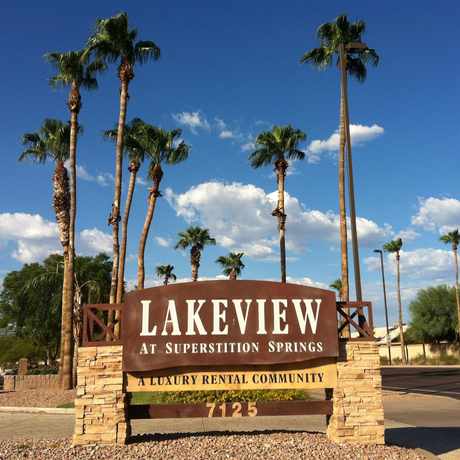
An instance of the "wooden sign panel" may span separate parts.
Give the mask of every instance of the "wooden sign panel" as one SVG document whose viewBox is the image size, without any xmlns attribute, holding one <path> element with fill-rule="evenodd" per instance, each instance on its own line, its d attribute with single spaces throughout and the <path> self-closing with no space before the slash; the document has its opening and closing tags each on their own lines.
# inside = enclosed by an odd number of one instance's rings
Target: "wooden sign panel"
<svg viewBox="0 0 460 460">
<path fill-rule="evenodd" d="M 267 370 L 263 369 L 242 370 L 238 371 L 232 370 L 203 370 L 172 374 L 146 373 L 139 375 L 127 374 L 127 392 L 152 392 L 177 391 L 236 390 L 291 389 L 308 389 L 331 388 L 335 387 L 337 382 L 337 374 L 336 363 L 324 362 L 313 366 Z"/>
<path fill-rule="evenodd" d="M 122 339 L 124 348 L 123 357 L 123 367 L 125 372 L 136 372 L 196 366 L 223 366 L 264 365 L 301 362 L 312 359 L 338 356 L 337 316 L 334 292 L 300 285 L 273 282 L 240 280 L 236 281 L 224 280 L 177 284 L 136 291 L 127 294 L 123 311 Z"/>
</svg>

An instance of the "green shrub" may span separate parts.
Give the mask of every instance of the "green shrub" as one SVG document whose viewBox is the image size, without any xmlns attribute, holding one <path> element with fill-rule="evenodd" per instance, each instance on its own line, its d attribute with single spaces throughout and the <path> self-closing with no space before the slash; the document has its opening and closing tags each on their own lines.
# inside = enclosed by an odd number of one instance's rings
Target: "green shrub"
<svg viewBox="0 0 460 460">
<path fill-rule="evenodd" d="M 419 355 L 414 359 L 412 360 L 414 364 L 423 365 L 453 365 L 460 364 L 460 355 L 449 355 L 445 353 L 442 353 L 438 356 L 431 357 L 425 359 L 424 355 Z"/>
<path fill-rule="evenodd" d="M 191 403 L 214 402 L 258 401 L 277 400 L 302 400 L 309 399 L 308 392 L 300 390 L 248 390 L 244 391 L 193 391 L 171 392 L 139 392 L 131 393 L 131 404 L 135 405 L 161 403 Z"/>
<path fill-rule="evenodd" d="M 58 368 L 53 366 L 43 366 L 34 368 L 28 370 L 28 374 L 31 375 L 43 375 L 58 374 Z"/>
<path fill-rule="evenodd" d="M 5 367 L 14 367 L 18 360 L 22 358 L 28 358 L 32 363 L 42 359 L 44 355 L 43 349 L 39 347 L 31 340 L 27 338 L 12 336 L 7 336 L 5 337 L 0 337 L 0 366 Z"/>
</svg>

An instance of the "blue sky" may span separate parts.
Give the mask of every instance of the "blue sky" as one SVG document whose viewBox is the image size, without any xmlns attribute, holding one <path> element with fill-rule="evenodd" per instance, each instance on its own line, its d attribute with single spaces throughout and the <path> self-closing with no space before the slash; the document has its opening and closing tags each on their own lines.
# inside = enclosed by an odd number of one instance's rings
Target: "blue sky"
<svg viewBox="0 0 460 460">
<path fill-rule="evenodd" d="M 69 119 L 65 104 L 67 92 L 50 89 L 47 82 L 52 70 L 42 57 L 45 52 L 80 48 L 93 29 L 95 20 L 126 10 L 141 39 L 152 39 L 162 48 L 161 60 L 137 68 L 130 89 L 128 120 L 136 116 L 167 129 L 182 127 L 182 137 L 192 148 L 188 162 L 166 169 L 162 187 L 164 194 L 157 207 L 146 254 L 147 277 L 152 284 L 155 264 L 172 262 L 180 279 L 189 276 L 188 255 L 172 249 L 177 233 L 191 223 L 207 226 L 220 244 L 205 251 L 200 274 L 209 278 L 219 274 L 214 259 L 236 248 L 247 252 L 244 279 L 277 279 L 279 275 L 275 223 L 270 214 L 276 181 L 270 168 L 251 170 L 246 159 L 256 135 L 274 124 L 291 124 L 307 133 L 307 160 L 292 165 L 287 179 L 288 205 L 287 214 L 288 274 L 293 281 L 327 285 L 338 276 L 336 131 L 338 124 L 338 75 L 335 67 L 321 73 L 298 62 L 303 52 L 316 46 L 315 27 L 344 12 L 343 2 L 265 2 L 158 1 L 152 2 L 80 1 L 77 8 L 46 0 L 35 6 L 2 6 L 0 48 L 4 63 L 0 147 L 3 163 L 0 188 L 0 278 L 23 263 L 40 260 L 58 247 L 51 203 L 52 165 L 18 164 L 21 134 L 38 129 L 44 117 Z M 350 99 L 357 206 L 359 220 L 364 296 L 375 303 L 377 323 L 383 322 L 381 287 L 373 249 L 398 235 L 403 235 L 402 280 L 405 307 L 420 287 L 453 281 L 450 249 L 438 242 L 440 232 L 460 226 L 460 197 L 458 191 L 458 30 L 459 5 L 452 1 L 446 9 L 428 0 L 414 3 L 388 1 L 377 7 L 372 2 L 349 1 L 346 13 L 353 19 L 363 18 L 367 23 L 366 42 L 381 54 L 380 66 L 370 69 L 365 84 L 350 82 Z M 112 127 L 118 116 L 118 83 L 115 66 L 99 78 L 100 90 L 84 94 L 80 120 L 85 129 L 78 146 L 78 211 L 79 253 L 90 254 L 110 247 L 110 229 L 106 223 L 113 195 L 114 146 L 101 138 L 101 131 Z M 146 211 L 147 187 L 141 183 L 137 187 L 129 232 L 127 279 L 135 280 L 137 242 Z M 391 321 L 396 320 L 392 259 L 386 259 L 390 295 Z M 145 179 L 146 164 L 140 175 Z"/>
</svg>

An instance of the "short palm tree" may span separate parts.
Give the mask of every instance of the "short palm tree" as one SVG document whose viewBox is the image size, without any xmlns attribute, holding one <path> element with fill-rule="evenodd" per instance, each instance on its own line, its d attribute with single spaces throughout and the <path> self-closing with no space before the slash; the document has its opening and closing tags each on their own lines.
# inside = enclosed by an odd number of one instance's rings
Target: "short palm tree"
<svg viewBox="0 0 460 460">
<path fill-rule="evenodd" d="M 128 225 L 133 195 L 135 189 L 137 174 L 144 159 L 145 155 L 145 151 L 141 144 L 141 138 L 144 131 L 145 123 L 139 118 L 135 118 L 125 126 L 124 143 L 124 150 L 127 155 L 129 162 L 128 170 L 130 173 L 130 177 L 123 216 L 122 220 L 120 252 L 117 279 L 116 302 L 121 304 L 124 290 L 124 275 L 126 255 L 127 243 Z M 104 131 L 104 137 L 115 142 L 117 138 L 117 126 L 115 129 Z"/>
<path fill-rule="evenodd" d="M 130 29 L 128 23 L 128 17 L 126 13 L 121 13 L 108 19 L 101 19 L 96 22 L 96 29 L 94 33 L 88 40 L 87 46 L 90 52 L 95 53 L 96 57 L 112 63 L 119 62 L 118 75 L 120 82 L 120 105 L 117 132 L 115 164 L 115 176 L 114 197 L 109 222 L 112 226 L 113 246 L 113 264 L 110 303 L 114 303 L 117 297 L 119 254 L 119 239 L 118 235 L 120 216 L 120 206 L 122 183 L 122 163 L 125 125 L 128 97 L 128 87 L 130 82 L 134 77 L 134 68 L 136 64 L 143 64 L 151 60 L 157 60 L 160 56 L 160 48 L 152 41 L 136 41 L 138 33 L 136 29 Z"/>
<path fill-rule="evenodd" d="M 285 181 L 286 171 L 288 167 L 288 160 L 301 160 L 305 158 L 305 153 L 299 149 L 299 143 L 306 139 L 306 134 L 300 130 L 288 125 L 286 126 L 274 126 L 271 131 L 263 132 L 259 134 L 256 140 L 256 150 L 250 154 L 249 159 L 250 163 L 253 168 L 257 168 L 273 164 L 276 172 L 278 189 L 278 201 L 277 206 L 271 214 L 277 218 L 278 223 L 280 250 L 281 282 L 286 283 L 286 259 L 285 236 L 286 215 L 285 210 Z"/>
<path fill-rule="evenodd" d="M 455 276 L 456 301 L 457 305 L 457 318 L 458 336 L 460 341 L 460 307 L 459 284 L 459 276 L 458 253 L 458 247 L 460 243 L 460 234 L 458 228 L 441 236 L 440 240 L 446 244 L 450 244 L 451 246 L 454 258 Z"/>
<path fill-rule="evenodd" d="M 239 275 L 240 277 L 242 269 L 246 268 L 242 260 L 243 255 L 244 257 L 244 253 L 237 253 L 231 252 L 226 256 L 220 256 L 215 262 L 221 265 L 223 274 L 229 277 L 230 280 L 236 280 Z"/>
<path fill-rule="evenodd" d="M 63 163 L 69 158 L 70 125 L 55 119 L 45 119 L 39 131 L 24 134 L 22 140 L 25 149 L 20 156 L 18 160 L 23 161 L 30 158 L 38 163 L 45 163 L 48 159 L 55 162 L 55 170 L 53 176 L 53 206 L 57 222 L 60 241 L 62 245 L 64 254 L 64 272 L 61 311 L 61 346 L 60 373 L 61 377 L 68 374 L 72 375 L 72 370 L 68 368 L 69 364 L 69 355 L 64 361 L 63 356 L 65 348 L 68 355 L 71 351 L 68 347 L 68 325 L 70 320 L 67 301 L 69 279 L 67 270 L 70 250 L 70 190 L 68 172 Z M 66 386 L 69 383 L 66 378 Z"/>
<path fill-rule="evenodd" d="M 204 229 L 197 226 L 191 226 L 184 231 L 178 234 L 179 239 L 175 246 L 176 249 L 185 249 L 190 247 L 190 253 L 191 271 L 192 281 L 197 281 L 201 257 L 201 253 L 206 245 L 216 245 L 216 240 L 210 236 L 208 229 Z"/>
<path fill-rule="evenodd" d="M 386 252 L 395 254 L 397 279 L 397 294 L 399 313 L 399 325 L 400 335 L 401 353 L 403 365 L 407 363 L 407 362 L 403 329 L 403 314 L 401 297 L 400 278 L 400 251 L 403 245 L 402 238 L 397 239 L 386 243 L 383 247 Z"/>
<path fill-rule="evenodd" d="M 310 63 L 321 70 L 328 67 L 335 61 L 339 70 L 341 79 L 340 106 L 340 127 L 339 178 L 339 207 L 341 250 L 341 275 L 343 300 L 348 301 L 349 297 L 347 234 L 345 195 L 345 142 L 347 145 L 347 149 L 351 235 L 352 239 L 356 294 L 358 300 L 362 300 L 356 220 L 350 128 L 348 101 L 348 74 L 362 83 L 366 78 L 367 74 L 366 64 L 370 63 L 374 65 L 378 64 L 379 58 L 376 51 L 362 42 L 362 36 L 366 30 L 364 21 L 349 22 L 347 15 L 341 15 L 333 22 L 321 24 L 317 31 L 317 36 L 320 42 L 320 46 L 305 53 L 301 59 L 301 63 Z"/>
<path fill-rule="evenodd" d="M 331 288 L 337 291 L 337 296 L 338 294 L 339 299 L 342 299 L 342 280 L 339 278 L 335 280 L 328 286 Z"/>
<path fill-rule="evenodd" d="M 157 266 L 155 271 L 158 278 L 163 278 L 163 283 L 166 287 L 169 283 L 170 278 L 171 279 L 175 281 L 177 278 L 175 274 L 173 273 L 174 269 L 174 265 L 161 265 Z"/>
<path fill-rule="evenodd" d="M 149 170 L 148 174 L 153 183 L 148 195 L 148 206 L 144 223 L 139 242 L 137 274 L 137 289 L 143 289 L 145 277 L 145 268 L 144 264 L 146 244 L 149 232 L 155 209 L 157 198 L 161 196 L 159 187 L 164 174 L 162 168 L 162 164 L 175 165 L 187 159 L 190 148 L 183 140 L 178 143 L 181 133 L 180 129 L 168 131 L 149 125 L 145 125 L 143 131 L 140 142 L 144 150 L 150 161 Z"/>
<path fill-rule="evenodd" d="M 70 87 L 67 105 L 70 112 L 70 143 L 69 158 L 70 180 L 70 211 L 69 234 L 69 251 L 64 255 L 68 259 L 65 265 L 66 271 L 64 275 L 63 298 L 63 313 L 64 341 L 61 345 L 63 349 L 63 363 L 62 384 L 64 389 L 72 389 L 72 308 L 74 293 L 74 286 L 73 282 L 74 274 L 75 241 L 76 201 L 77 194 L 76 187 L 76 157 L 78 126 L 78 117 L 81 107 L 81 99 L 80 88 L 91 90 L 97 88 L 96 74 L 104 70 L 106 66 L 99 59 L 89 63 L 89 56 L 84 50 L 60 53 L 56 52 L 46 53 L 45 58 L 55 67 L 57 74 L 50 79 L 50 86 L 55 87 Z"/>
</svg>

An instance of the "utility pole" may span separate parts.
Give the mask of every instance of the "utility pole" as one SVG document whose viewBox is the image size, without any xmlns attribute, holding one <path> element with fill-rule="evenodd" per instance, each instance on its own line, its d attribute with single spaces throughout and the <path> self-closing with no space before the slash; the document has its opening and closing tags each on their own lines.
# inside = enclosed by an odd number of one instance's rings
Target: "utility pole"
<svg viewBox="0 0 460 460">
<path fill-rule="evenodd" d="M 386 328 L 386 340 L 388 349 L 389 363 L 392 366 L 391 349 L 391 342 L 389 334 L 389 328 L 388 311 L 385 280 L 384 270 L 383 251 L 379 249 L 375 249 L 374 252 L 380 254 L 381 271 L 383 291 L 384 303 L 385 312 Z"/>
</svg>

